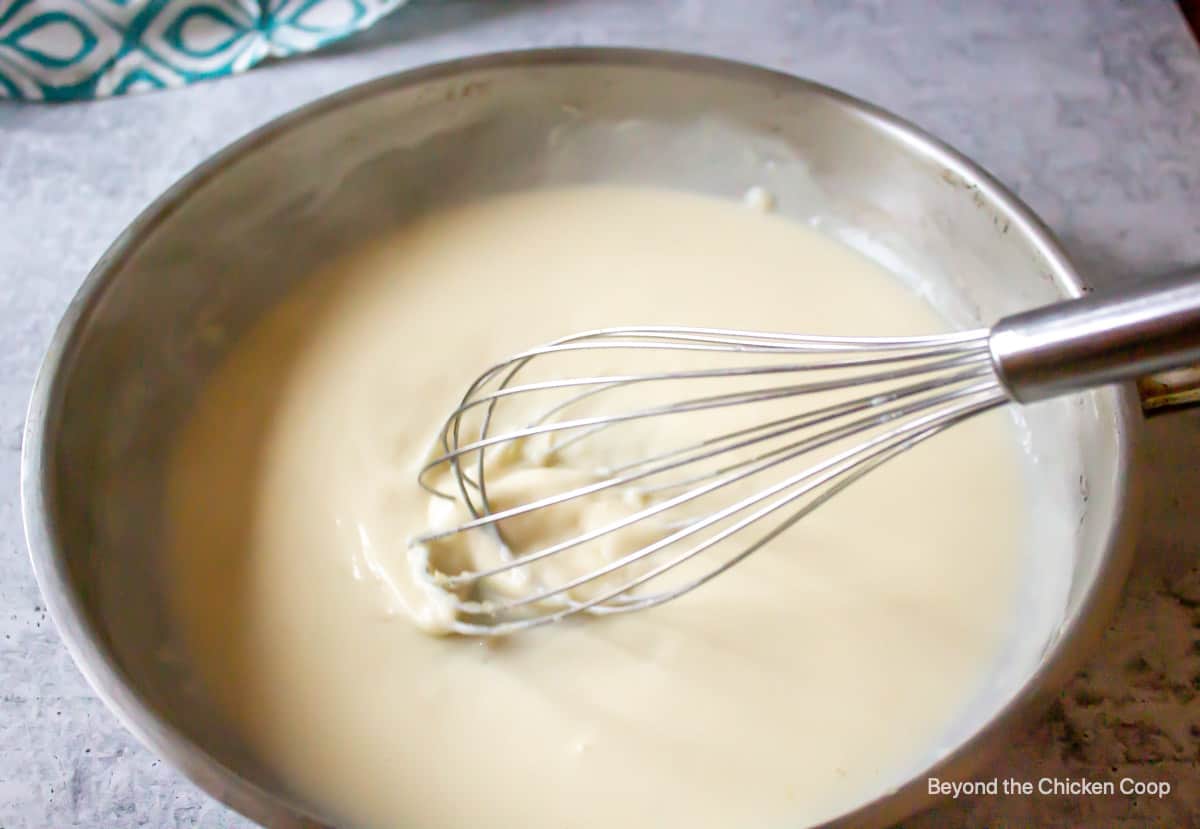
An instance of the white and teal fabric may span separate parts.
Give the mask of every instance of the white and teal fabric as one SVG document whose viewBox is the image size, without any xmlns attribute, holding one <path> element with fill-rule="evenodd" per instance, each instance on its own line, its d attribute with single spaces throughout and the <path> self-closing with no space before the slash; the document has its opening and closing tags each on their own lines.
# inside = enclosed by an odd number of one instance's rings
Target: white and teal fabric
<svg viewBox="0 0 1200 829">
<path fill-rule="evenodd" d="M 268 56 L 280 57 L 314 49 L 372 25 L 378 18 L 402 4 L 405 0 L 0 0 L 0 97 L 53 101 L 86 99 L 175 86 L 244 71 Z"/>
</svg>

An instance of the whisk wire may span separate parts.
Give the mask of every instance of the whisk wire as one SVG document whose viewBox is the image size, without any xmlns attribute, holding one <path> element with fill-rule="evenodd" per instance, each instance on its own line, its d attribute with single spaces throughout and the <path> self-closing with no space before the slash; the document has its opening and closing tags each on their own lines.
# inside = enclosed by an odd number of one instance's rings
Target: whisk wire
<svg viewBox="0 0 1200 829">
<path fill-rule="evenodd" d="M 663 535 L 588 570 L 549 584 L 536 577 L 522 595 L 479 599 L 455 598 L 461 613 L 454 630 L 471 635 L 499 635 L 557 621 L 577 613 L 610 614 L 650 607 L 689 593 L 752 554 L 862 476 L 954 424 L 1008 401 L 992 367 L 986 330 L 934 336 L 887 338 L 819 337 L 710 328 L 628 327 L 583 332 L 521 353 L 484 371 L 470 386 L 439 432 L 439 448 L 420 469 L 417 482 L 434 495 L 459 501 L 468 516 L 455 526 L 433 529 L 413 539 L 413 544 L 434 544 L 469 532 L 489 532 L 500 554 L 496 564 L 427 575 L 457 598 L 464 590 L 485 596 L 491 580 L 644 523 L 813 454 L 814 462 L 700 516 L 658 526 Z M 534 465 L 606 430 L 642 421 L 856 390 L 855 396 L 756 424 L 716 434 L 640 458 L 621 460 L 592 471 L 593 480 L 497 510 L 488 493 L 488 452 L 544 438 L 548 445 Z M 532 362 L 631 349 L 654 352 L 719 353 L 743 358 L 768 355 L 786 362 L 633 373 L 601 373 L 516 383 L 516 379 Z M 635 493 L 632 511 L 537 549 L 514 552 L 502 528 L 503 523 L 608 491 Z M 569 414 L 583 402 L 597 408 L 609 392 L 690 381 L 723 381 L 790 374 L 814 379 L 688 397 L 666 403 Z M 648 595 L 639 589 L 808 495 L 807 501 L 768 531 L 699 576 Z M 492 431 L 500 405 L 560 392 L 568 394 L 519 424 Z M 448 469 L 457 497 L 434 487 L 429 478 Z M 574 594 L 615 576 L 619 583 L 579 597 Z M 660 562 L 653 557 L 691 538 L 686 548 Z M 673 481 L 664 476 L 696 467 Z M 474 455 L 471 474 L 464 463 Z"/>
</svg>

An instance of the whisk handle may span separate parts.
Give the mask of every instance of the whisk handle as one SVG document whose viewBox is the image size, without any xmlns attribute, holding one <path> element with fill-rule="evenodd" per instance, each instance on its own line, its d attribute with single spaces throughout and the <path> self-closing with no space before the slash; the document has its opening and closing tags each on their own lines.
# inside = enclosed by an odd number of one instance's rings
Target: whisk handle
<svg viewBox="0 0 1200 829">
<path fill-rule="evenodd" d="M 1119 291 L 1097 294 L 1005 317 L 992 328 L 989 345 L 996 372 L 1014 400 L 1027 403 L 1200 362 L 1200 268 L 1193 268 L 1145 281 Z"/>
</svg>

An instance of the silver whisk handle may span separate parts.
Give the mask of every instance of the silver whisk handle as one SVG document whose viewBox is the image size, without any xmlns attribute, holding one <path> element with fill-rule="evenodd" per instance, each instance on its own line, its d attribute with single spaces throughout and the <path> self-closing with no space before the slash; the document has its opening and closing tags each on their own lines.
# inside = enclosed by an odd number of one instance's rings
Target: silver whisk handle
<svg viewBox="0 0 1200 829">
<path fill-rule="evenodd" d="M 1125 290 L 1097 294 L 1005 317 L 992 328 L 989 345 L 996 372 L 1014 401 L 1028 403 L 1084 389 L 1132 379 L 1163 370 L 1200 363 L 1200 267 L 1141 282 Z"/>
</svg>

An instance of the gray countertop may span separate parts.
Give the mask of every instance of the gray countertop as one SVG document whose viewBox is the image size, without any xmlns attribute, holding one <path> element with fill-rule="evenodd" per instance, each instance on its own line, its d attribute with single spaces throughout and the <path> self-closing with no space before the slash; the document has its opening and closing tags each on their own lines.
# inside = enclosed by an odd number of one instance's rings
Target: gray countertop
<svg viewBox="0 0 1200 829">
<path fill-rule="evenodd" d="M 756 62 L 831 84 L 909 117 L 981 162 L 1045 218 L 1095 285 L 1136 278 L 1200 259 L 1200 53 L 1174 3 L 1163 0 L 1063 0 L 1047 4 L 916 0 L 801 3 L 787 0 L 562 0 L 558 2 L 441 0 L 406 7 L 366 34 L 314 56 L 269 65 L 237 78 L 175 91 L 91 104 L 55 106 L 0 104 L 0 695 L 0 829 L 59 827 L 245 827 L 246 823 L 204 796 L 133 741 L 90 692 L 45 615 L 29 568 L 19 515 L 18 468 L 24 410 L 35 371 L 57 320 L 89 267 L 141 208 L 193 165 L 246 131 L 316 97 L 379 75 L 446 58 L 516 47 L 583 44 L 652 46 L 709 53 Z M 1147 455 L 1153 471 L 1139 560 L 1123 605 L 1098 653 L 1033 733 L 1016 735 L 993 773 L 1033 781 L 1042 777 L 1171 781 L 1175 789 L 1168 798 L 1014 796 L 959 799 L 905 824 L 911 829 L 968 826 L 1200 827 L 1200 568 L 1200 489 L 1200 417 L 1183 415 L 1152 423 Z"/>
</svg>

